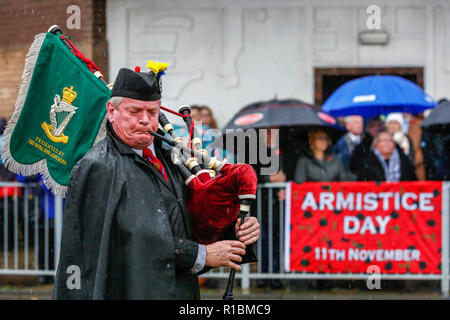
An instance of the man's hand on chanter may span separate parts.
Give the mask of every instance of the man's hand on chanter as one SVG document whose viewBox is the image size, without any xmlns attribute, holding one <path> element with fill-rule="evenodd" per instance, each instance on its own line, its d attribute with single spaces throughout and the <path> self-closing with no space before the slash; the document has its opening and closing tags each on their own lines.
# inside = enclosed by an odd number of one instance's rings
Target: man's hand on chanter
<svg viewBox="0 0 450 320">
<path fill-rule="evenodd" d="M 259 239 L 260 233 L 260 225 L 256 217 L 245 217 L 244 222 L 241 227 L 240 224 L 241 219 L 239 217 L 237 220 L 235 227 L 235 229 L 238 235 L 240 241 L 241 241 L 246 245 L 248 245 L 254 243 Z"/>
<path fill-rule="evenodd" d="M 241 255 L 245 255 L 245 244 L 239 241 L 231 240 L 225 240 L 221 241 L 215 242 L 206 246 L 206 265 L 212 267 L 223 267 L 228 266 L 238 271 L 241 270 L 241 266 L 237 264 L 242 261 Z"/>
</svg>

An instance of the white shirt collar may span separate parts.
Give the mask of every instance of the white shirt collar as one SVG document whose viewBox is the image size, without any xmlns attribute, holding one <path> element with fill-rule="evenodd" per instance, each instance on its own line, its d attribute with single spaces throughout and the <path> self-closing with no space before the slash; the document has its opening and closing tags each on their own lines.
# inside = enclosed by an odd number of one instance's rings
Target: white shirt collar
<svg viewBox="0 0 450 320">
<path fill-rule="evenodd" d="M 138 154 L 138 155 L 142 157 L 143 153 L 143 150 L 141 149 L 133 149 L 132 147 L 132 150 Z M 152 151 L 153 155 L 157 155 L 156 154 L 154 147 L 154 144 L 152 143 L 151 145 L 146 148 L 148 148 Z"/>
<path fill-rule="evenodd" d="M 359 143 L 361 139 L 360 135 L 356 135 L 350 132 L 348 132 L 348 135 L 351 141 L 355 143 Z"/>
</svg>

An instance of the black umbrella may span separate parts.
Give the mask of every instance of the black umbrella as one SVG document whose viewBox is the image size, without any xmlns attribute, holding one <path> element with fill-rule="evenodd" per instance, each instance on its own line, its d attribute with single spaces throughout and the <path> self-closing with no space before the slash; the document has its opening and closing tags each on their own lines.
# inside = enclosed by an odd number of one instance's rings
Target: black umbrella
<svg viewBox="0 0 450 320">
<path fill-rule="evenodd" d="M 435 107 L 424 121 L 422 122 L 421 127 L 425 129 L 437 129 L 437 130 L 441 129 L 450 128 L 450 101 L 445 99 L 440 101 L 437 107 Z"/>
<path fill-rule="evenodd" d="M 233 134 L 232 132 L 238 129 L 245 131 L 249 129 L 271 128 L 275 127 L 280 129 L 280 148 L 283 155 L 284 153 L 285 171 L 289 177 L 294 163 L 298 157 L 308 146 L 308 136 L 310 131 L 317 128 L 325 130 L 334 142 L 345 133 L 345 129 L 338 125 L 335 118 L 321 111 L 319 106 L 310 105 L 299 100 L 291 99 L 287 100 L 272 100 L 253 103 L 240 110 L 228 123 L 222 130 L 223 134 L 228 136 Z M 221 143 L 226 144 L 224 138 Z M 219 142 L 214 144 L 219 147 Z"/>
<path fill-rule="evenodd" d="M 230 129 L 241 129 L 245 130 L 251 128 L 263 128 L 289 126 L 323 126 L 336 128 L 336 121 L 332 116 L 320 111 L 320 107 L 307 104 L 298 100 L 290 99 L 288 100 L 275 100 L 253 103 L 243 108 L 228 122 L 223 131 Z"/>
<path fill-rule="evenodd" d="M 338 125 L 335 118 L 321 111 L 319 106 L 310 105 L 299 100 L 291 99 L 287 100 L 272 100 L 253 103 L 240 110 L 228 123 L 222 130 L 223 134 L 230 134 L 231 131 L 239 129 L 243 130 L 275 127 L 279 128 L 283 136 L 289 135 L 290 137 L 303 136 L 308 133 L 313 129 L 318 128 L 324 129 L 328 133 L 334 142 L 345 133 L 345 129 Z"/>
</svg>

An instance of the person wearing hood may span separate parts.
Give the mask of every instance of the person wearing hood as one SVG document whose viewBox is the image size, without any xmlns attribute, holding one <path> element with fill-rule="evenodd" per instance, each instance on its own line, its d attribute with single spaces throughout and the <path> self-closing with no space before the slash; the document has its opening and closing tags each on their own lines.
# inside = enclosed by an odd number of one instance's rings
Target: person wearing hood
<svg viewBox="0 0 450 320">
<path fill-rule="evenodd" d="M 404 118 L 402 113 L 389 113 L 385 121 L 386 127 L 388 131 L 392 134 L 394 142 L 396 143 L 411 162 L 411 164 L 414 164 L 414 148 L 413 143 L 409 136 L 405 133 L 403 129 L 404 123 Z"/>
<path fill-rule="evenodd" d="M 319 129 L 311 132 L 309 138 L 310 152 L 307 152 L 305 156 L 301 156 L 298 160 L 296 166 L 294 179 L 296 183 L 311 182 L 347 181 L 355 181 L 355 176 L 347 170 L 339 156 L 330 152 L 331 140 L 328 135 L 324 130 Z"/>
</svg>

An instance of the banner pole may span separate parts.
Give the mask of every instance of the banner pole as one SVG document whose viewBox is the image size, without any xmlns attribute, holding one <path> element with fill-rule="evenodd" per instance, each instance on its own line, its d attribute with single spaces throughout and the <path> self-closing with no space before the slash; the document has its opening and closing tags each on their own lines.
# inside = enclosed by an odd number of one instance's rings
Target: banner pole
<svg viewBox="0 0 450 320">
<path fill-rule="evenodd" d="M 441 270 L 441 289 L 442 293 L 445 297 L 449 297 L 449 231 L 450 223 L 449 225 L 450 196 L 450 182 L 442 182 L 442 247 Z"/>
<path fill-rule="evenodd" d="M 284 239 L 284 266 L 285 272 L 290 272 L 290 244 L 291 222 L 291 190 L 292 182 L 288 182 L 284 185 L 286 186 L 285 208 L 285 216 Z M 281 266 L 281 262 L 280 260 L 280 264 Z"/>
<path fill-rule="evenodd" d="M 54 265 L 55 275 L 56 277 L 56 272 L 58 265 L 60 255 L 61 235 L 62 231 L 63 215 L 63 200 L 60 196 L 55 196 L 54 199 L 55 216 L 54 217 Z"/>
</svg>

